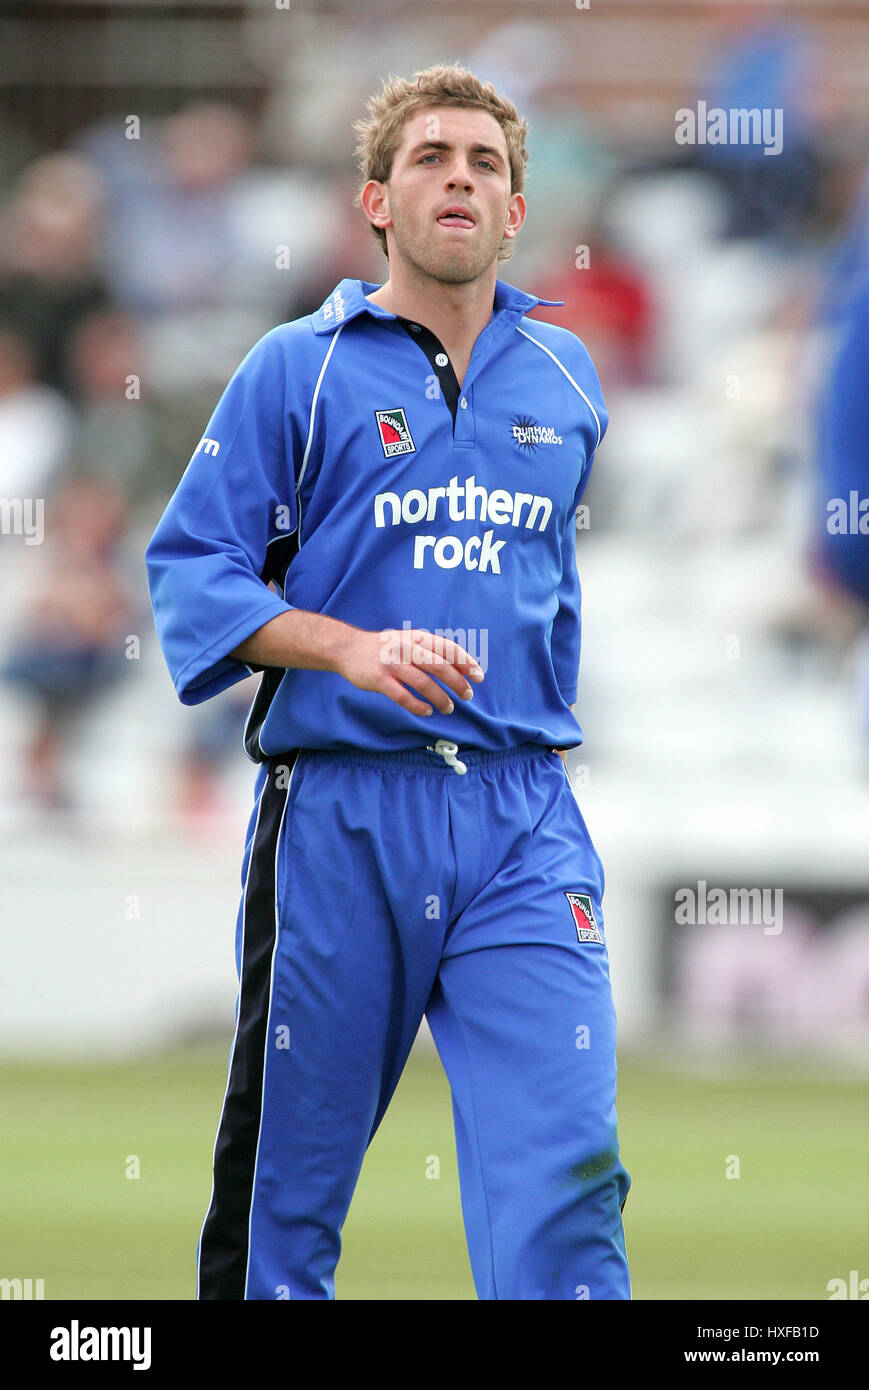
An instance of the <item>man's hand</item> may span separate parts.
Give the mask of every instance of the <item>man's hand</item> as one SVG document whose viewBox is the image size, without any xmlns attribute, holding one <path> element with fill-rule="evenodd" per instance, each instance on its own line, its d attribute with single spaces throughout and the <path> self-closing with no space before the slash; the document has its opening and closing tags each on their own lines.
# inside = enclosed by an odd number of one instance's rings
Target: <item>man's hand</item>
<svg viewBox="0 0 869 1390">
<path fill-rule="evenodd" d="M 333 618 L 303 610 L 295 609 L 277 615 L 229 653 L 240 661 L 268 667 L 333 671 L 359 688 L 381 693 L 414 714 L 431 715 L 433 706 L 447 714 L 455 708 L 449 691 L 466 700 L 474 694 L 468 680 L 483 681 L 484 673 L 474 658 L 455 642 L 422 629 L 369 631 Z M 406 689 L 408 685 L 428 700 L 429 705 Z M 445 692 L 436 681 L 441 681 L 449 688 Z"/>
<path fill-rule="evenodd" d="M 375 633 L 353 628 L 343 639 L 337 655 L 334 669 L 356 687 L 382 694 L 410 712 L 421 715 L 432 715 L 434 707 L 445 713 L 453 712 L 454 706 L 450 691 L 462 699 L 472 699 L 473 691 L 469 681 L 481 682 L 485 676 L 475 659 L 457 643 L 422 629 L 388 629 Z M 407 686 L 426 699 L 417 698 Z M 440 687 L 438 680 L 449 688 L 445 691 Z"/>
</svg>

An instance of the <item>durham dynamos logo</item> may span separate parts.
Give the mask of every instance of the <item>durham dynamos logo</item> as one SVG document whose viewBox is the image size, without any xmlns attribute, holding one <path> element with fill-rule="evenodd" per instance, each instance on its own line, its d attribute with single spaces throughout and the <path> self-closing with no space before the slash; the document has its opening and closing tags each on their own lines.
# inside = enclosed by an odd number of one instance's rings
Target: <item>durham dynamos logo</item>
<svg viewBox="0 0 869 1390">
<path fill-rule="evenodd" d="M 534 453 L 540 445 L 549 444 L 562 445 L 563 439 L 552 426 L 541 426 L 532 417 L 524 415 L 516 415 L 511 421 L 512 439 L 523 452 Z"/>
<path fill-rule="evenodd" d="M 384 456 L 388 458 L 416 451 L 403 407 L 394 409 L 374 411 Z"/>
</svg>

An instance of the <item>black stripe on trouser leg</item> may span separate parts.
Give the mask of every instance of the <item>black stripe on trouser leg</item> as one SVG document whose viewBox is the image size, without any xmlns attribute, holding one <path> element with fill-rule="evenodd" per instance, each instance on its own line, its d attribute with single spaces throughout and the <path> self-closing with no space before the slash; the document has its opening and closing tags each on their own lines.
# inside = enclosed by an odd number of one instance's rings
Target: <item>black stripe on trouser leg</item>
<svg viewBox="0 0 869 1390">
<path fill-rule="evenodd" d="M 264 1062 L 270 1000 L 272 958 L 276 933 L 276 858 L 279 834 L 292 770 L 299 750 L 271 759 L 267 778 L 262 794 L 244 891 L 244 923 L 237 1023 L 226 1094 L 214 1152 L 213 1193 L 200 1240 L 199 1299 L 244 1299 L 249 1248 L 249 1226 L 255 1167 L 261 1123 Z"/>
</svg>

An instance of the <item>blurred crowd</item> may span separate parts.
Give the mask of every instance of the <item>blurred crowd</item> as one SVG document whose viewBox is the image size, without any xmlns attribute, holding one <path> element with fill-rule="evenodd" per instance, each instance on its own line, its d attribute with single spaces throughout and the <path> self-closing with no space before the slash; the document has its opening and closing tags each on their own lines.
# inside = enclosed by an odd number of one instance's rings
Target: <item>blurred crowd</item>
<svg viewBox="0 0 869 1390">
<path fill-rule="evenodd" d="M 852 691 L 859 709 L 853 739 L 869 748 L 869 539 L 857 524 L 838 536 L 827 527 L 829 498 L 869 497 L 869 214 L 863 129 L 850 141 L 830 141 L 830 84 L 812 36 L 793 22 L 731 22 L 710 40 L 708 65 L 684 101 L 784 110 L 784 144 L 773 158 L 759 146 L 679 145 L 644 138 L 641 109 L 614 128 L 529 76 L 535 45 L 547 47 L 546 22 L 497 25 L 462 61 L 512 95 L 530 122 L 529 219 L 503 277 L 566 307 L 537 311 L 579 334 L 597 363 L 612 422 L 588 495 L 593 517 L 590 539 L 611 544 L 614 617 L 626 623 L 638 589 L 666 583 L 657 599 L 676 630 L 698 612 L 731 614 L 735 596 L 743 626 L 755 624 L 778 657 L 764 678 L 785 684 L 799 675 Z M 7 790 L 51 810 L 75 808 L 78 792 L 67 755 L 83 716 L 118 697 L 140 669 L 137 642 L 154 653 L 141 552 L 230 375 L 253 342 L 275 324 L 314 310 L 343 276 L 382 281 L 388 270 L 352 200 L 352 117 L 360 113 L 378 70 L 374 54 L 349 86 L 321 84 L 321 129 L 305 158 L 310 117 L 302 100 L 268 103 L 255 114 L 241 102 L 190 99 L 165 116 L 107 117 L 72 131 L 63 149 L 37 150 L 7 164 L 0 193 L 0 496 L 7 506 L 1 556 L 0 676 L 18 770 Z M 219 805 L 225 760 L 236 758 L 253 679 L 197 711 L 183 711 L 184 730 L 170 760 L 174 806 L 190 826 L 205 822 Z M 45 499 L 44 539 L 30 546 L 15 525 L 25 499 Z M 598 743 L 607 750 L 607 700 L 591 672 L 587 698 L 599 705 Z M 662 575 L 676 550 L 687 557 L 678 593 Z M 291 126 L 286 158 L 275 154 L 277 118 Z M 662 660 L 670 687 L 680 682 L 679 669 Z"/>
<path fill-rule="evenodd" d="M 76 133 L 67 149 L 36 155 L 11 178 L 0 207 L 0 441 L 0 494 L 11 503 L 1 574 L 8 596 L 20 583 L 22 595 L 5 609 L 1 674 L 20 699 L 25 743 L 18 794 L 51 809 L 75 810 L 76 800 L 63 753 L 84 711 L 109 698 L 130 667 L 129 643 L 151 628 L 140 550 L 185 467 L 223 385 L 253 342 L 272 325 L 315 309 L 347 264 L 340 252 L 342 216 L 336 195 L 301 194 L 304 174 L 257 163 L 257 129 L 248 114 L 230 104 L 192 102 L 130 139 L 115 120 Z M 251 691 L 246 686 L 195 721 L 177 795 L 192 817 L 207 812 L 214 795 L 214 774 L 238 747 L 238 727 Z M 39 498 L 44 505 L 45 533 L 31 549 L 16 531 L 16 502 Z"/>
</svg>

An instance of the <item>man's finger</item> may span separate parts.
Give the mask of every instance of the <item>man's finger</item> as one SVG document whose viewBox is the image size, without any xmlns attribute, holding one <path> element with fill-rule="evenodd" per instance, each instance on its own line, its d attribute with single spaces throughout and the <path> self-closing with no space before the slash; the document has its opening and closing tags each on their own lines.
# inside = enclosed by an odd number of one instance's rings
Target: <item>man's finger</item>
<svg viewBox="0 0 869 1390">
<path fill-rule="evenodd" d="M 449 691 L 444 691 L 441 686 L 418 666 L 409 664 L 395 668 L 392 674 L 400 681 L 409 685 L 420 694 L 421 698 L 427 699 L 444 713 L 451 713 L 455 707 Z M 453 678 L 458 679 L 453 671 Z"/>
<path fill-rule="evenodd" d="M 410 669 L 427 672 L 450 687 L 453 692 L 463 699 L 471 699 L 473 692 L 466 678 L 446 659 L 416 645 L 411 652 L 409 665 Z"/>
<path fill-rule="evenodd" d="M 422 648 L 460 668 L 468 667 L 468 674 L 477 680 L 483 679 L 484 674 L 477 660 L 454 640 L 419 629 L 411 633 L 414 649 Z"/>
<path fill-rule="evenodd" d="M 400 706 L 415 714 L 426 716 L 433 714 L 432 707 L 417 699 L 400 681 L 390 676 L 385 683 L 382 692 Z"/>
</svg>

